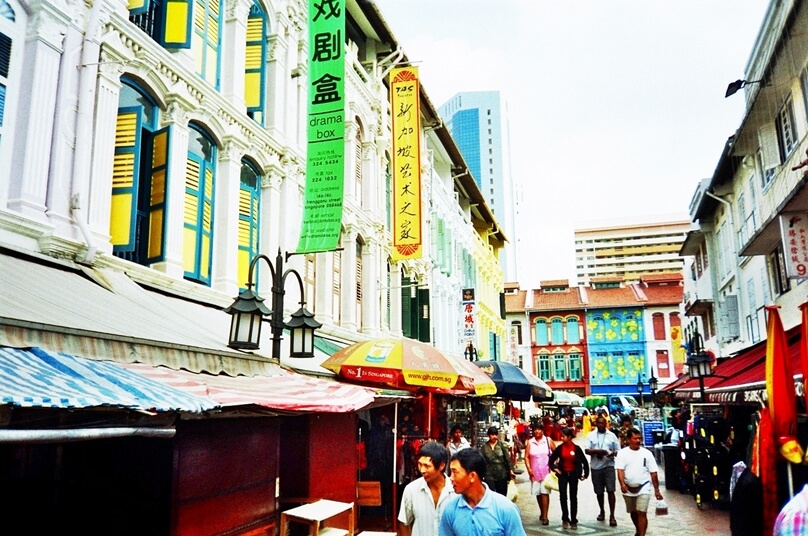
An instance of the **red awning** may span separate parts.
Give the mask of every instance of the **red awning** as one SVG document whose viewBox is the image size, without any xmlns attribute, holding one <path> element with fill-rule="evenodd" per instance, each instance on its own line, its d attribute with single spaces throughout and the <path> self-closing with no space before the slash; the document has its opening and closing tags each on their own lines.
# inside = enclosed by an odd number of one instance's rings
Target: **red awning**
<svg viewBox="0 0 808 536">
<path fill-rule="evenodd" d="M 296 373 L 277 367 L 277 374 L 270 376 L 237 377 L 180 371 L 167 368 L 135 363 L 122 365 L 143 375 L 189 393 L 207 397 L 226 407 L 256 405 L 273 410 L 295 412 L 320 412 L 337 413 L 357 411 L 366 407 L 374 402 L 374 391 L 369 388 L 316 378 Z"/>
<path fill-rule="evenodd" d="M 766 350 L 766 341 L 764 340 L 746 349 L 735 356 L 724 360 L 715 368 L 712 376 L 704 378 L 705 394 L 704 402 L 726 404 L 758 404 L 766 399 L 765 374 Z M 675 399 L 682 400 L 696 400 L 700 398 L 699 380 L 684 376 L 666 387 L 664 391 L 672 391 Z M 798 393 L 802 392 L 802 374 L 799 349 L 800 329 L 799 325 L 787 331 L 790 356 Z"/>
</svg>

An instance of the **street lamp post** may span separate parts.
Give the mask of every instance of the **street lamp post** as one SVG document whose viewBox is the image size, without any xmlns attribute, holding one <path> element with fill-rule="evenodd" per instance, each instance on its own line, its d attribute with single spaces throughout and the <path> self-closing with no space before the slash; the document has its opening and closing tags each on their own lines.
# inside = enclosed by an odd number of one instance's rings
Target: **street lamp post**
<svg viewBox="0 0 808 536">
<path fill-rule="evenodd" d="M 714 359 L 712 355 L 704 350 L 701 336 L 698 331 L 698 326 L 695 326 L 694 330 L 689 340 L 688 349 L 688 354 L 686 363 L 690 377 L 699 380 L 700 398 L 702 402 L 705 400 L 704 384 L 704 377 L 713 375 L 712 364 Z"/>
<path fill-rule="evenodd" d="M 464 351 L 464 356 L 467 361 L 477 361 L 477 351 L 471 341 L 469 341 L 465 350 Z"/>
<path fill-rule="evenodd" d="M 640 407 L 643 407 L 644 403 L 643 396 L 644 385 L 640 374 L 638 372 L 638 376 L 637 389 L 640 399 Z"/>
<path fill-rule="evenodd" d="M 283 270 L 283 264 L 292 254 L 287 252 L 284 257 L 279 248 L 274 266 L 267 256 L 260 254 L 252 259 L 249 266 L 247 287 L 224 312 L 232 315 L 229 341 L 228 346 L 232 348 L 254 350 L 259 348 L 261 326 L 264 316 L 269 315 L 272 335 L 272 358 L 280 358 L 281 341 L 284 328 L 290 329 L 290 357 L 314 357 L 314 331 L 322 326 L 305 307 L 305 297 L 303 281 L 299 273 L 293 269 Z M 271 309 L 267 308 L 262 297 L 253 290 L 254 285 L 253 278 L 255 267 L 259 260 L 264 260 L 269 267 L 272 278 L 272 300 Z M 300 288 L 300 308 L 292 314 L 289 323 L 284 323 L 284 284 L 289 274 L 296 275 Z"/>
<path fill-rule="evenodd" d="M 658 388 L 658 378 L 655 377 L 653 368 L 652 367 L 651 375 L 648 381 L 652 397 L 652 407 L 656 407 L 655 395 Z"/>
</svg>

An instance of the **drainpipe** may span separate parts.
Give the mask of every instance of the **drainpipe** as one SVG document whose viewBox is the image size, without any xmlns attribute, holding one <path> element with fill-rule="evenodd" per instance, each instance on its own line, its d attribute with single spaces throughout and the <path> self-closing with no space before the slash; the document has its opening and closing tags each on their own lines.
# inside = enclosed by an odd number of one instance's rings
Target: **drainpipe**
<svg viewBox="0 0 808 536">
<path fill-rule="evenodd" d="M 82 46 L 81 58 L 78 67 L 80 73 L 79 77 L 75 145 L 72 175 L 71 204 L 71 213 L 82 234 L 87 246 L 84 262 L 92 264 L 97 249 L 81 209 L 82 193 L 89 181 L 93 144 L 93 129 L 94 109 L 96 89 L 95 85 L 98 72 L 98 62 L 100 55 L 100 44 L 96 37 L 101 25 L 101 11 L 104 0 L 94 0 L 89 14 Z"/>
</svg>

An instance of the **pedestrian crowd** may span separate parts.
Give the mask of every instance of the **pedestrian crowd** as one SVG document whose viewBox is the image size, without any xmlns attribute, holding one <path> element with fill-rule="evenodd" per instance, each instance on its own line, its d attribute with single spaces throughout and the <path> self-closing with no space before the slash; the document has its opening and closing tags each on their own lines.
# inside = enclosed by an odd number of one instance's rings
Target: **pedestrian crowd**
<svg viewBox="0 0 808 536">
<path fill-rule="evenodd" d="M 641 446 L 642 433 L 631 425 L 631 419 L 622 422 L 617 434 L 612 431 L 607 411 L 596 411 L 594 415 L 584 414 L 583 419 L 590 420 L 583 449 L 573 441 L 576 434 L 575 424 L 566 427 L 566 419 L 531 424 L 529 437 L 527 427 L 517 424 L 511 434 L 512 448 L 508 448 L 499 437 L 499 429 L 491 426 L 487 431 L 488 440 L 477 449 L 464 437 L 462 427 L 455 425 L 445 446 L 435 441 L 426 442 L 417 453 L 417 464 L 421 477 L 408 484 L 403 491 L 398 519 L 400 523 L 399 535 L 408 536 L 461 536 L 499 534 L 522 536 L 526 535 L 518 507 L 507 497 L 509 486 L 514 486 L 516 453 L 523 449 L 526 469 L 530 478 L 532 494 L 536 496 L 542 525 L 550 525 L 549 506 L 551 493 L 557 490 L 562 511 L 561 528 L 572 530 L 578 529 L 578 484 L 591 476 L 599 508 L 597 521 L 606 522 L 606 504 L 608 504 L 610 526 L 615 527 L 615 492 L 619 488 L 635 528 L 635 536 L 645 536 L 648 524 L 647 513 L 652 492 L 658 502 L 663 500 L 659 487 L 658 468 L 653 453 Z"/>
</svg>

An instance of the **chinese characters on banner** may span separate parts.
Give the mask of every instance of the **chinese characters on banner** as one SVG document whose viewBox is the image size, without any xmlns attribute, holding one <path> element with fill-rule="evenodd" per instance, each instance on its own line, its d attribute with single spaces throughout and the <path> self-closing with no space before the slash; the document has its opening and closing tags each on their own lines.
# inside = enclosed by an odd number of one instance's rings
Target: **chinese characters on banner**
<svg viewBox="0 0 808 536">
<path fill-rule="evenodd" d="M 309 37 L 309 76 L 306 181 L 302 227 L 297 252 L 302 253 L 334 250 L 338 247 L 341 229 L 343 197 L 344 159 L 344 79 L 345 13 L 344 0 L 310 0 L 308 17 Z"/>
<path fill-rule="evenodd" d="M 780 220 L 781 233 L 784 252 L 784 258 L 786 271 L 789 278 L 803 278 L 808 277 L 808 213 L 784 213 L 779 216 Z"/>
<path fill-rule="evenodd" d="M 476 337 L 476 309 L 475 292 L 473 288 L 462 289 L 462 298 L 461 302 L 463 322 L 463 338 L 467 341 L 473 342 Z"/>
<path fill-rule="evenodd" d="M 393 211 L 393 260 L 414 259 L 422 257 L 420 150 L 420 115 L 419 82 L 417 76 L 417 67 L 392 69 L 390 77 L 392 128 L 392 172 L 393 193 L 392 197 Z"/>
</svg>

